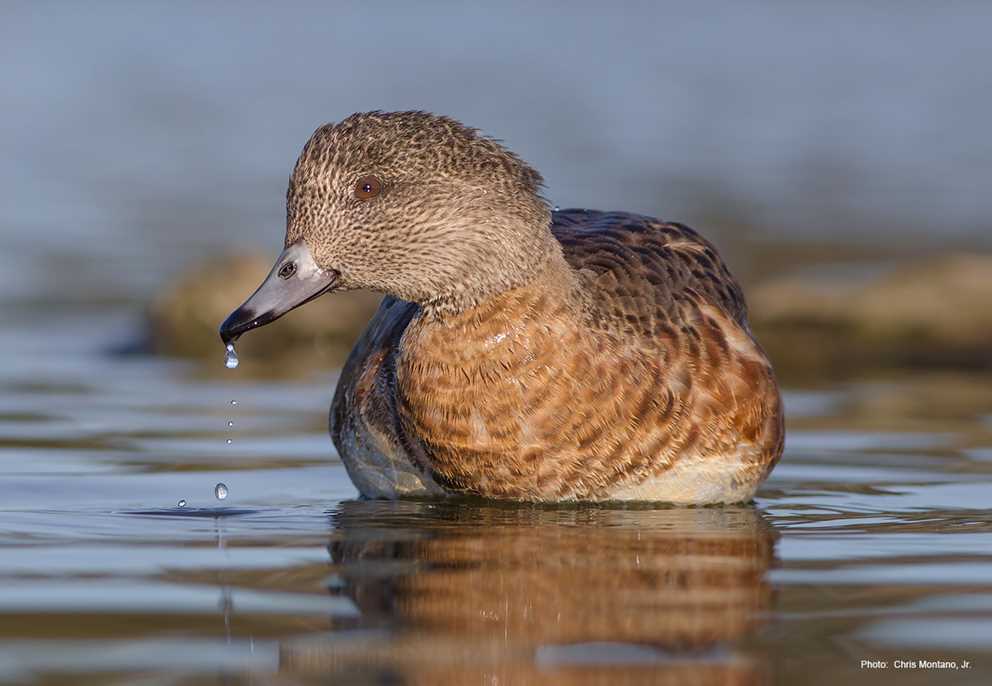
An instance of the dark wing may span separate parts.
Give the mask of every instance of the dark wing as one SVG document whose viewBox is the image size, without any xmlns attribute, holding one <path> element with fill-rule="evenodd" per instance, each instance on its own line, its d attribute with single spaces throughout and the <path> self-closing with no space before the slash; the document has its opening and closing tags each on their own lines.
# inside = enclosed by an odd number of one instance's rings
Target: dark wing
<svg viewBox="0 0 992 686">
<path fill-rule="evenodd" d="M 712 244 L 687 226 L 629 213 L 568 209 L 553 213 L 552 232 L 563 246 L 565 258 L 574 269 L 584 272 L 593 279 L 597 296 L 592 303 L 596 323 L 606 329 L 652 337 L 662 334 L 661 328 L 677 323 L 682 318 L 684 304 L 710 304 L 749 332 L 746 305 L 741 289 Z"/>
<path fill-rule="evenodd" d="M 341 455 L 347 450 L 346 441 L 370 433 L 378 439 L 388 442 L 391 446 L 378 446 L 379 450 L 406 449 L 398 422 L 399 414 L 396 410 L 395 375 L 395 364 L 401 338 L 407 326 L 418 310 L 418 305 L 388 296 L 384 298 L 365 331 L 352 350 L 341 372 L 330 411 L 330 431 L 333 442 Z"/>
</svg>

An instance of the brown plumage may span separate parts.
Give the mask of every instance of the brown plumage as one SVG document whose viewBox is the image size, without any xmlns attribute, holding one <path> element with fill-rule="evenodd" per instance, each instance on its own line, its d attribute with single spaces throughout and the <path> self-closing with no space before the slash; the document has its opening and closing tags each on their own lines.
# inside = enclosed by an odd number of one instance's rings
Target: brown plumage
<svg viewBox="0 0 992 686">
<path fill-rule="evenodd" d="M 319 268 L 339 275 L 335 288 L 372 288 L 388 294 L 345 365 L 331 409 L 331 436 L 359 491 L 372 497 L 456 492 L 519 500 L 647 499 L 689 503 L 747 501 L 781 455 L 783 436 L 781 401 L 770 365 L 749 331 L 743 293 L 712 245 L 688 227 L 628 213 L 581 210 L 550 211 L 539 194 L 540 176 L 502 146 L 451 120 L 422 113 L 368 113 L 319 129 L 303 151 L 290 184 L 286 246 L 305 245 Z M 371 173 L 383 192 L 371 201 L 356 200 L 351 187 Z"/>
</svg>

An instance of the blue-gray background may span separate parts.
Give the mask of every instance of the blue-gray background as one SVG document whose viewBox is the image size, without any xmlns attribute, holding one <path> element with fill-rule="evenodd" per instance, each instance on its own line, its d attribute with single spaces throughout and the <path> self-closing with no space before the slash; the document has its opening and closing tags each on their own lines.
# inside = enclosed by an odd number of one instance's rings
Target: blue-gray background
<svg viewBox="0 0 992 686">
<path fill-rule="evenodd" d="M 282 238 L 284 184 L 300 147 L 316 126 L 358 110 L 420 108 L 452 115 L 501 139 L 545 173 L 548 198 L 563 206 L 629 209 L 682 220 L 718 237 L 870 243 L 889 247 L 991 244 L 992 4 L 982 2 L 764 2 L 641 3 L 367 3 L 0 3 L 0 304 L 144 302 L 173 274 L 209 254 L 247 245 L 277 249 Z"/>
</svg>

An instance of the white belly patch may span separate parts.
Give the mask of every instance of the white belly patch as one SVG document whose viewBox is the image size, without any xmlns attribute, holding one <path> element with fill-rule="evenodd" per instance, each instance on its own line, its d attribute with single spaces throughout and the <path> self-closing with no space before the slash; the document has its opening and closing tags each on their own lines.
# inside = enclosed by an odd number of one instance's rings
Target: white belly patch
<svg viewBox="0 0 992 686">
<path fill-rule="evenodd" d="M 698 504 L 739 503 L 748 501 L 754 496 L 758 483 L 752 478 L 742 478 L 754 470 L 740 452 L 729 455 L 709 455 L 705 457 L 684 457 L 662 474 L 635 485 L 623 484 L 611 495 L 611 499 L 623 501 L 647 501 L 680 504 Z"/>
</svg>

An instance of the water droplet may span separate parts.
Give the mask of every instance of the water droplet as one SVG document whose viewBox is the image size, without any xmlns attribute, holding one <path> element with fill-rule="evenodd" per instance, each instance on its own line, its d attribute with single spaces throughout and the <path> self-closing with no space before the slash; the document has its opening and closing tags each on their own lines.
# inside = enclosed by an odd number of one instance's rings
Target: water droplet
<svg viewBox="0 0 992 686">
<path fill-rule="evenodd" d="M 228 343 L 226 349 L 225 364 L 227 368 L 232 369 L 238 367 L 239 361 L 233 343 Z"/>
<path fill-rule="evenodd" d="M 233 400 L 230 401 L 230 405 L 235 406 L 237 406 L 239 401 L 231 399 Z"/>
<path fill-rule="evenodd" d="M 229 438 L 227 439 L 226 440 L 226 444 L 231 445 L 233 442 L 233 440 Z"/>
<path fill-rule="evenodd" d="M 228 420 L 227 426 L 230 428 L 234 426 L 234 424 L 233 420 L 229 421 Z"/>
<path fill-rule="evenodd" d="M 225 500 L 229 493 L 228 488 L 223 482 L 216 484 L 214 491 L 215 497 L 219 500 Z"/>
<path fill-rule="evenodd" d="M 559 212 L 560 210 L 560 206 L 556 205 L 555 204 L 552 211 L 555 212 Z"/>
<path fill-rule="evenodd" d="M 184 499 L 180 499 L 177 504 L 178 509 L 179 508 L 185 508 L 187 503 L 188 502 Z"/>
</svg>

